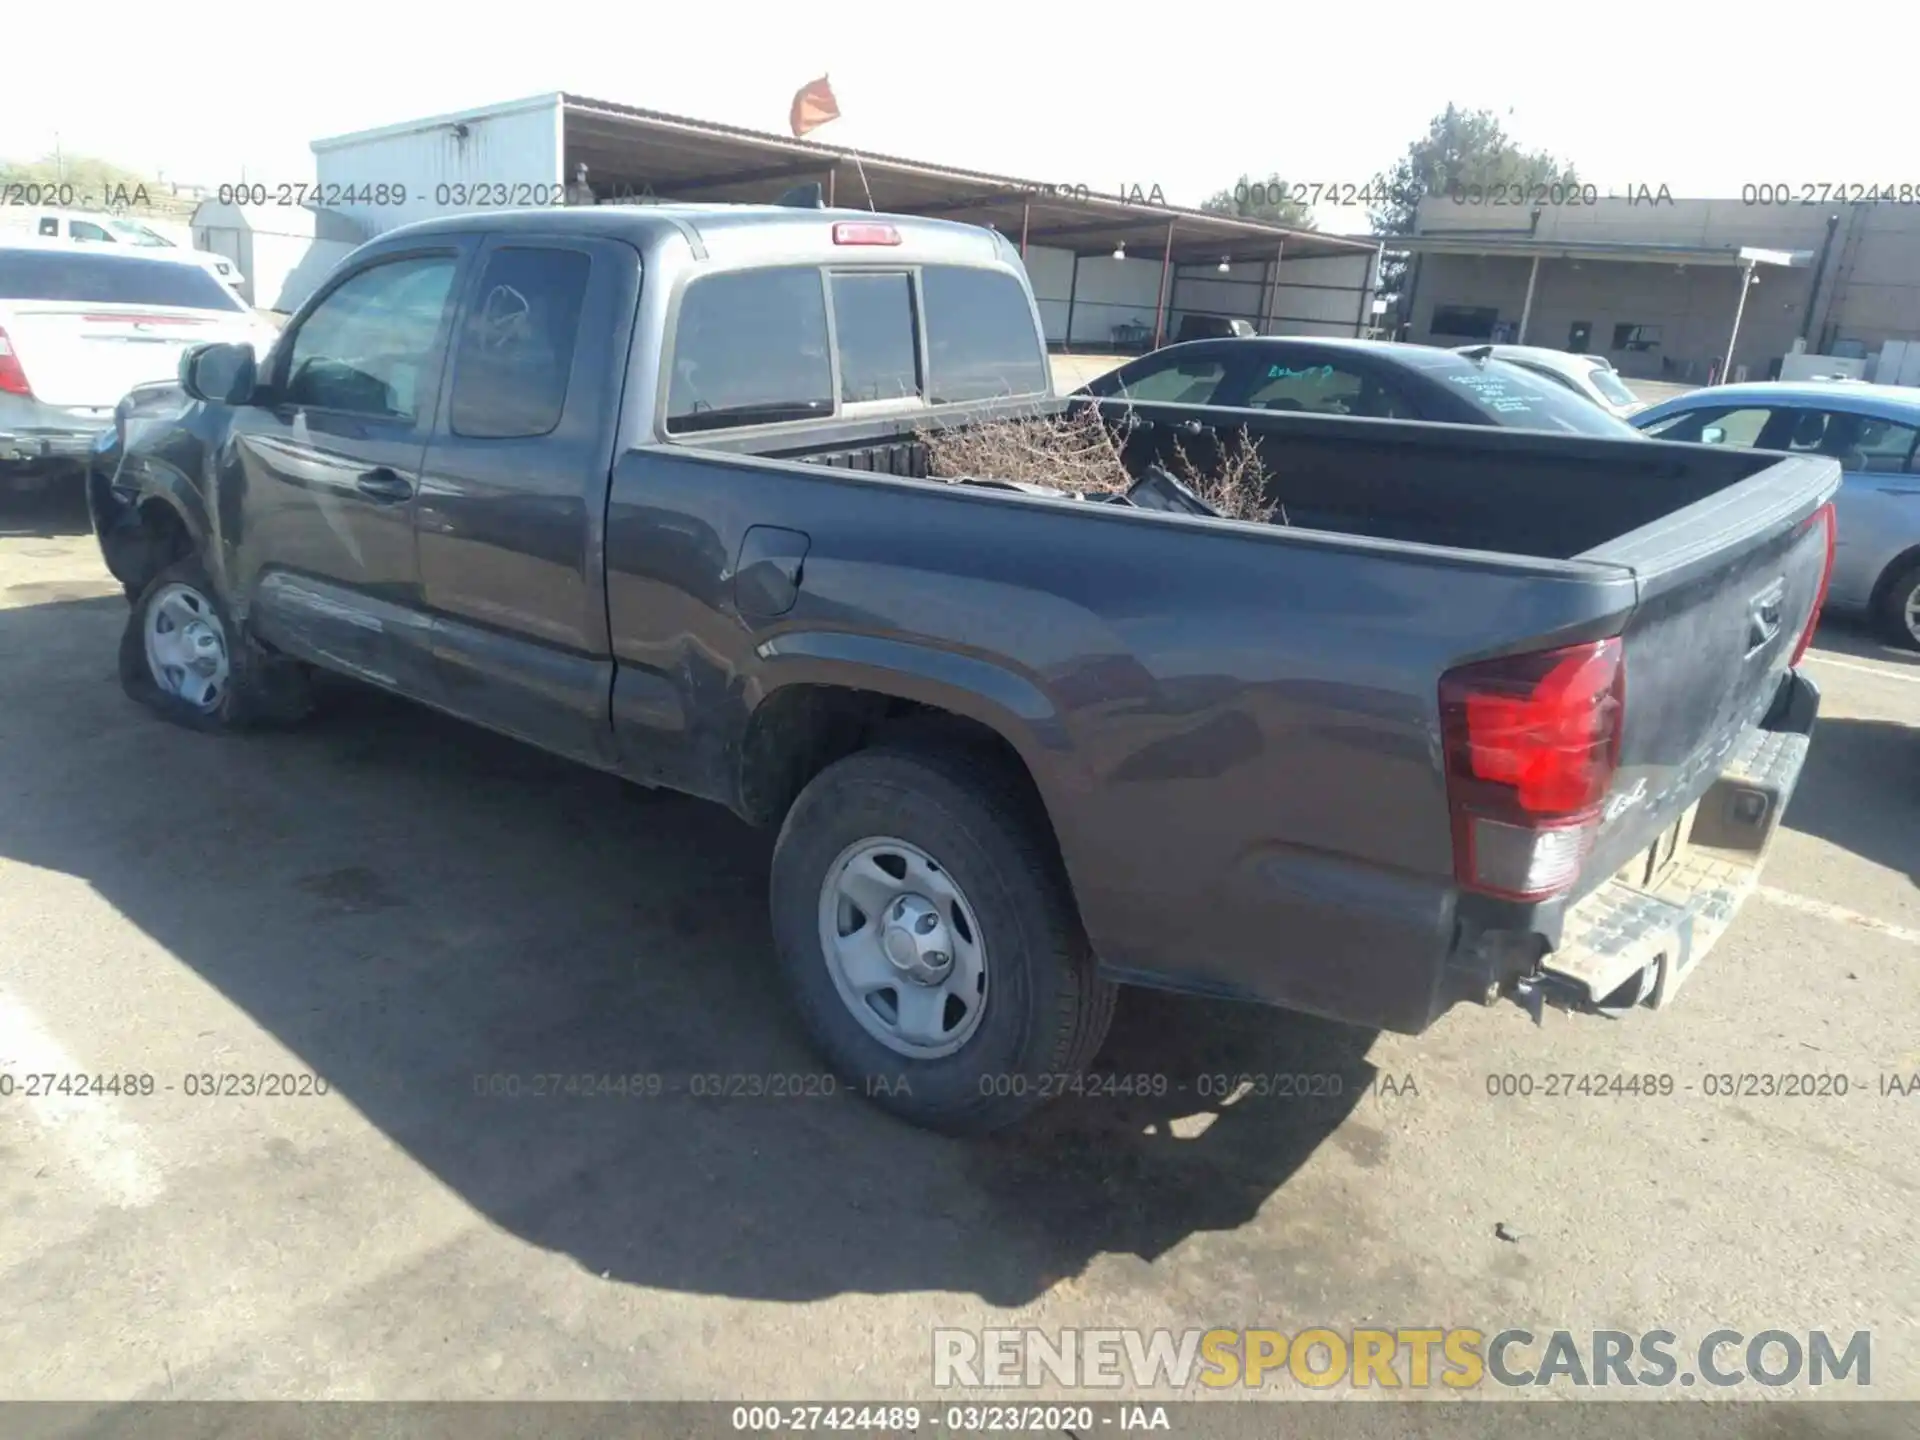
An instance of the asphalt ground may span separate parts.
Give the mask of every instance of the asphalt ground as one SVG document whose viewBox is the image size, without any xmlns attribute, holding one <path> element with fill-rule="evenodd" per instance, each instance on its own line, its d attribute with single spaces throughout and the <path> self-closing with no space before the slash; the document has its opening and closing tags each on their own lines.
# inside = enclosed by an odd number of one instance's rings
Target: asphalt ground
<svg viewBox="0 0 1920 1440">
<path fill-rule="evenodd" d="M 40 504 L 0 515 L 0 1077 L 65 1071 L 152 1077 L 153 1094 L 0 1100 L 0 1398 L 841 1399 L 930 1396 L 933 1328 L 1452 1326 L 1676 1332 L 1685 1346 L 1716 1329 L 1872 1332 L 1871 1389 L 1739 1386 L 1715 1396 L 1920 1397 L 1915 1209 L 1920 1099 L 1884 1091 L 1920 1070 L 1920 659 L 1830 620 L 1808 662 L 1826 695 L 1821 725 L 1766 883 L 1673 1007 L 1618 1022 L 1460 1008 L 1422 1037 L 1376 1035 L 1274 1011 L 1126 993 L 1100 1071 L 1169 1077 L 1164 1096 L 1072 1097 L 1020 1132 L 969 1144 L 922 1134 L 829 1087 L 774 987 L 764 907 L 770 841 L 712 806 L 633 788 L 378 694 L 343 687 L 297 732 L 215 739 L 160 724 L 121 695 L 113 657 L 127 609 L 76 513 Z M 1338 1075 L 1338 1095 L 1225 1099 L 1209 1076 Z M 654 1094 L 532 1097 L 533 1077 L 551 1073 L 656 1076 Z M 1555 1074 L 1671 1075 L 1673 1094 L 1546 1094 Z M 1741 1092 L 1740 1076 L 1847 1076 L 1846 1095 Z"/>
</svg>

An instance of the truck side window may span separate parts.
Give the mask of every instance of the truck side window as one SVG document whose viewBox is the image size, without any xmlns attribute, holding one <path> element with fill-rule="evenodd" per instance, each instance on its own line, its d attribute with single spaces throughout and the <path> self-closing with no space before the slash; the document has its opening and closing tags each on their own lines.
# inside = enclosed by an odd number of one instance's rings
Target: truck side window
<svg viewBox="0 0 1920 1440">
<path fill-rule="evenodd" d="M 69 222 L 69 234 L 72 239 L 81 241 L 112 242 L 115 238 L 105 227 L 86 221 L 74 220 Z"/>
<path fill-rule="evenodd" d="M 50 236 L 57 237 L 59 233 L 59 221 L 57 217 L 47 216 L 40 219 L 38 223 L 38 234 L 42 236 Z"/>
<path fill-rule="evenodd" d="M 1050 388 L 1050 373 L 1025 291 L 1014 277 L 1001 271 L 963 266 L 933 265 L 923 268 L 921 280 L 929 354 L 929 398 L 936 405 L 1011 395 L 1042 394 Z"/>
<path fill-rule="evenodd" d="M 809 265 L 726 272 L 696 279 L 685 288 L 673 341 L 665 430 L 672 434 L 758 423 L 763 424 L 832 414 L 834 405 L 824 288 L 820 271 Z"/>
<path fill-rule="evenodd" d="M 842 402 L 853 403 L 917 396 L 920 392 L 916 333 L 910 276 L 900 273 L 833 273 L 830 278 L 834 316 L 835 346 L 839 357 Z"/>
<path fill-rule="evenodd" d="M 436 255 L 381 263 L 354 275 L 332 291 L 308 314 L 291 337 L 282 401 L 286 404 L 407 420 L 415 418 L 418 381 L 432 360 L 457 264 L 454 255 Z"/>
<path fill-rule="evenodd" d="M 565 404 L 592 259 L 585 252 L 543 247 L 511 247 L 492 253 L 460 332 L 456 347 L 449 423 L 453 434 L 475 438 L 524 438 L 549 434 L 559 423 Z"/>
</svg>

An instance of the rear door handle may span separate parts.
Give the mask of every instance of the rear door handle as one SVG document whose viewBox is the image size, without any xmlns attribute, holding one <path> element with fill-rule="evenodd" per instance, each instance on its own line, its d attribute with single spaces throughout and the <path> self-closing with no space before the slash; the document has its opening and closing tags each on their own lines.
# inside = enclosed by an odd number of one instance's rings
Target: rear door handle
<svg viewBox="0 0 1920 1440">
<path fill-rule="evenodd" d="M 391 502 L 403 501 L 412 497 L 414 490 L 413 484 L 389 467 L 381 466 L 365 472 L 358 477 L 356 487 L 363 495 L 376 500 Z"/>
</svg>

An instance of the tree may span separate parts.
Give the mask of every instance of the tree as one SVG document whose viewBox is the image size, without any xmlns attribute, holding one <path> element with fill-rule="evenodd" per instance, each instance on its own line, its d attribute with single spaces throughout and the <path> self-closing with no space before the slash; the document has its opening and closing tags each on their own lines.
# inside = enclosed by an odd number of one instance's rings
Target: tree
<svg viewBox="0 0 1920 1440">
<path fill-rule="evenodd" d="M 1415 230 L 1419 204 L 1424 197 L 1463 194 L 1463 187 L 1490 187 L 1577 183 L 1574 167 L 1543 151 L 1527 151 L 1509 136 L 1492 110 L 1465 111 L 1450 103 L 1391 167 L 1375 176 L 1369 187 L 1376 197 L 1368 209 L 1374 232 L 1380 235 L 1411 235 Z M 1400 295 L 1406 267 L 1405 257 L 1393 255 L 1390 247 L 1381 269 L 1380 293 Z"/>
<path fill-rule="evenodd" d="M 1308 203 L 1275 172 L 1261 182 L 1243 172 L 1233 186 L 1220 190 L 1203 202 L 1200 208 L 1210 212 L 1283 225 L 1297 229 L 1314 229 L 1315 225 Z"/>
</svg>

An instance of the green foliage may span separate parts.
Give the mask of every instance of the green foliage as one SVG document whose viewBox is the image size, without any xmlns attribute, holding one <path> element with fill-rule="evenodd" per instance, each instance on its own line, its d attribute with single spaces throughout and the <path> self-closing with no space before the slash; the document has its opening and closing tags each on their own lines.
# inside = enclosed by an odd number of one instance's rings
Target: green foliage
<svg viewBox="0 0 1920 1440">
<path fill-rule="evenodd" d="M 1404 235 L 1413 233 L 1419 200 L 1428 195 L 1444 195 L 1454 186 L 1493 186 L 1565 183 L 1577 181 L 1574 168 L 1543 151 L 1526 151 L 1508 135 L 1492 110 L 1465 111 L 1451 104 L 1430 123 L 1426 134 L 1412 142 L 1398 161 L 1375 177 L 1370 188 L 1379 196 L 1369 214 L 1376 234 Z"/>
<path fill-rule="evenodd" d="M 170 208 L 165 202 L 172 198 L 172 187 L 151 176 L 98 157 L 77 155 L 49 155 L 33 161 L 0 159 L 0 193 L 11 203 L 32 196 L 40 205 L 85 210 L 124 210 L 142 214 Z"/>
<path fill-rule="evenodd" d="M 1376 175 L 1369 187 L 1375 198 L 1368 210 L 1374 233 L 1382 235 L 1414 234 L 1420 200 L 1428 195 L 1446 195 L 1455 187 L 1522 186 L 1577 182 L 1575 168 L 1544 151 L 1527 151 L 1508 135 L 1493 110 L 1466 111 L 1450 103 L 1392 166 Z M 1388 251 L 1380 267 L 1379 294 L 1401 295 L 1408 262 Z"/>
<path fill-rule="evenodd" d="M 1315 223 L 1308 203 L 1275 172 L 1264 180 L 1256 180 L 1243 172 L 1234 184 L 1215 193 L 1202 203 L 1200 208 L 1209 212 L 1278 224 L 1297 229 L 1314 229 Z"/>
</svg>

